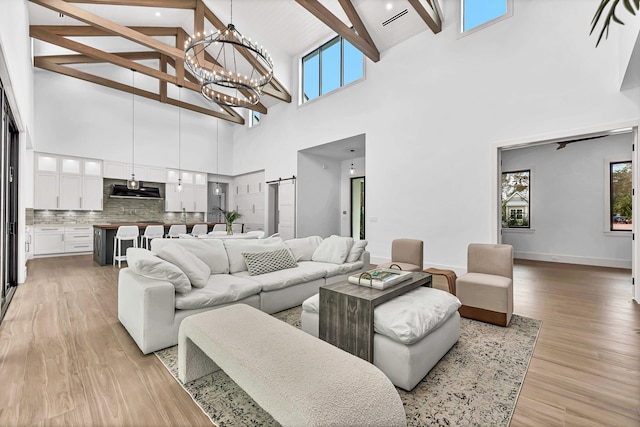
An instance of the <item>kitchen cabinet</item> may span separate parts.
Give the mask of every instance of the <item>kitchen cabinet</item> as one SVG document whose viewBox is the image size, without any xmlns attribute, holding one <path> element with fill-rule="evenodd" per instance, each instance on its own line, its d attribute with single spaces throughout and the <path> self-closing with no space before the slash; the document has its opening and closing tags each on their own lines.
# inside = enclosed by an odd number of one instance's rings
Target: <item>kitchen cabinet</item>
<svg viewBox="0 0 640 427">
<path fill-rule="evenodd" d="M 93 241 L 92 226 L 66 226 L 64 232 L 64 252 L 68 253 L 89 252 L 93 252 Z"/>
<path fill-rule="evenodd" d="M 36 172 L 34 179 L 34 209 L 58 209 L 59 205 L 59 179 L 57 174 L 44 173 Z"/>
<path fill-rule="evenodd" d="M 35 153 L 34 193 L 34 209 L 65 210 L 102 210 L 102 164 L 100 160 L 54 155 L 43 153 Z"/>
<path fill-rule="evenodd" d="M 101 177 L 85 176 L 83 180 L 82 196 L 81 201 L 81 209 L 86 210 L 99 211 L 103 209 L 103 180 Z"/>
<path fill-rule="evenodd" d="M 93 252 L 93 241 L 92 226 L 87 225 L 61 226 L 55 225 L 50 226 L 35 226 L 34 239 L 34 256 L 53 255 L 58 255 Z"/>
<path fill-rule="evenodd" d="M 58 226 L 48 226 L 46 227 L 35 227 L 34 240 L 34 255 L 39 255 L 58 254 L 64 252 L 64 227 Z"/>
<path fill-rule="evenodd" d="M 104 161 L 104 178 L 117 179 L 123 179 L 125 180 L 130 178 L 130 164 L 125 163 L 108 161 Z"/>
<path fill-rule="evenodd" d="M 206 212 L 207 208 L 207 174 L 198 172 L 186 171 L 180 171 L 171 169 L 167 169 L 167 180 L 165 196 L 165 210 L 168 212 L 182 212 L 183 210 L 187 212 Z M 181 178 L 181 183 L 182 191 L 178 191 L 178 179 Z"/>
<path fill-rule="evenodd" d="M 264 182 L 264 172 L 258 172 L 235 177 L 231 185 L 232 192 L 231 209 L 235 209 L 242 215 L 240 221 L 245 224 L 245 231 L 260 230 L 264 230 L 265 201 Z"/>
</svg>

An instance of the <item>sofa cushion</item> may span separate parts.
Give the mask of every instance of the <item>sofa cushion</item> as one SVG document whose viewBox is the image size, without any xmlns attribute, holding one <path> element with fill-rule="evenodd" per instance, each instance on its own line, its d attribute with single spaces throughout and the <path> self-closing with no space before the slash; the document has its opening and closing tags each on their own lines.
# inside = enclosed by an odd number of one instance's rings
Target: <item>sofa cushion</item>
<svg viewBox="0 0 640 427">
<path fill-rule="evenodd" d="M 234 276 L 248 278 L 262 285 L 262 291 L 271 291 L 284 288 L 298 284 L 304 283 L 323 278 L 327 272 L 322 266 L 309 262 L 303 263 L 299 263 L 297 267 L 283 270 L 276 271 L 256 276 L 250 276 L 248 271 L 244 271 L 233 274 Z"/>
<path fill-rule="evenodd" d="M 350 263 L 355 262 L 359 260 L 367 245 L 369 241 L 365 240 L 356 240 L 353 245 L 345 261 L 345 262 Z"/>
<path fill-rule="evenodd" d="M 180 268 L 173 264 L 162 259 L 146 249 L 136 248 L 127 248 L 127 263 L 129 268 L 136 273 L 140 275 L 151 279 L 162 280 L 172 283 L 177 293 L 183 293 L 191 291 L 191 284 L 188 278 Z"/>
<path fill-rule="evenodd" d="M 291 239 L 284 241 L 291 251 L 295 260 L 298 261 L 309 261 L 312 259 L 312 255 L 321 243 L 323 239 L 319 236 L 310 236 L 308 237 Z"/>
<path fill-rule="evenodd" d="M 215 274 L 210 276 L 206 286 L 202 288 L 194 288 L 189 292 L 181 294 L 176 294 L 175 305 L 177 309 L 196 309 L 215 306 L 235 302 L 259 293 L 261 289 L 261 285 L 251 280 L 227 274 Z"/>
<path fill-rule="evenodd" d="M 288 249 L 277 249 L 272 251 L 252 253 L 242 253 L 246 263 L 249 274 L 253 276 L 264 274 L 275 271 L 296 267 L 297 265 L 291 253 Z"/>
<path fill-rule="evenodd" d="M 229 273 L 229 262 L 224 245 L 221 240 L 217 239 L 153 239 L 151 242 L 151 248 L 154 253 L 169 244 L 178 244 L 183 247 L 206 263 L 209 267 L 212 274 L 224 274 Z"/>
<path fill-rule="evenodd" d="M 183 271 L 190 281 L 193 287 L 202 288 L 207 284 L 211 271 L 208 265 L 181 245 L 175 243 L 164 246 L 156 252 L 157 256 L 175 265 Z"/>
<path fill-rule="evenodd" d="M 279 237 L 271 237 L 264 239 L 228 239 L 224 240 L 224 246 L 226 250 L 229 262 L 229 269 L 230 273 L 235 273 L 247 270 L 247 266 L 242 253 L 253 253 L 269 251 L 280 249 L 288 249 L 281 238 Z"/>
<path fill-rule="evenodd" d="M 338 264 L 321 262 L 309 261 L 304 261 L 297 264 L 313 264 L 324 269 L 325 269 L 326 273 L 324 277 L 331 277 L 339 275 L 345 274 L 362 269 L 363 265 L 363 261 L 352 262 L 354 263 L 348 263 Z"/>
<path fill-rule="evenodd" d="M 333 235 L 323 240 L 314 252 L 312 256 L 312 261 L 326 262 L 329 263 L 340 264 L 344 263 L 354 243 L 353 238 Z"/>
</svg>

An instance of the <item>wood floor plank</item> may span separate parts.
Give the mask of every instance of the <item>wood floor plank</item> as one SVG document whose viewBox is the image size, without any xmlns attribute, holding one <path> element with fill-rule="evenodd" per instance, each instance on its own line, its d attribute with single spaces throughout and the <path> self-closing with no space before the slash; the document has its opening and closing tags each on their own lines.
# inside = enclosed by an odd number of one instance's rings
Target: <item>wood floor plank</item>
<svg viewBox="0 0 640 427">
<path fill-rule="evenodd" d="M 89 255 L 31 260 L 28 264 L 28 281 L 19 287 L 0 328 L 0 376 L 4 386 L 0 388 L 0 426 L 212 426 L 210 421 L 155 356 L 142 354 L 117 318 L 117 281 L 119 269 L 95 264 Z M 517 261 L 514 267 L 514 313 L 543 320 L 537 344 L 513 416 L 511 426 L 639 426 L 640 420 L 640 307 L 631 300 L 630 270 L 525 261 Z"/>
</svg>

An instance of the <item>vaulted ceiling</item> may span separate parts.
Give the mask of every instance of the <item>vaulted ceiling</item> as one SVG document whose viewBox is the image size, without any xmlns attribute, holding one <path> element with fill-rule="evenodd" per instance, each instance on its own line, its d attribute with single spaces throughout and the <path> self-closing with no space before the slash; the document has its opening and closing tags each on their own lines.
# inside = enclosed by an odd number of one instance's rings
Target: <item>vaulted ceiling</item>
<svg viewBox="0 0 640 427">
<path fill-rule="evenodd" d="M 34 65 L 40 68 L 204 114 L 241 124 L 245 119 L 236 109 L 211 103 L 185 101 L 183 97 L 176 97 L 172 85 L 200 93 L 198 80 L 184 68 L 184 42 L 191 33 L 224 28 L 231 21 L 247 35 L 255 35 L 268 50 L 276 49 L 286 57 L 297 57 L 309 51 L 336 34 L 343 36 L 373 62 L 380 61 L 380 52 L 428 28 L 437 34 L 443 25 L 438 0 L 238 0 L 234 2 L 206 0 L 30 0 L 30 36 L 47 44 L 46 55 L 34 56 Z M 292 101 L 291 93 L 284 83 L 278 79 L 278 68 L 291 65 L 276 63 L 274 79 L 265 89 L 261 102 L 250 108 L 263 114 L 275 103 Z M 122 69 L 135 71 L 157 81 L 153 89 L 144 89 L 127 84 Z M 116 67 L 113 73 L 96 72 L 97 65 Z M 210 55 L 206 60 L 216 63 Z"/>
</svg>

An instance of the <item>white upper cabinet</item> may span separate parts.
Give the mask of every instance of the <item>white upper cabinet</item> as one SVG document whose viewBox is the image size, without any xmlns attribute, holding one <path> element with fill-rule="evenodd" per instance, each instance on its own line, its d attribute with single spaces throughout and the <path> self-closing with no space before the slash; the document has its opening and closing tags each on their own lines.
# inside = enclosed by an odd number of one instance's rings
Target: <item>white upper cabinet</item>
<svg viewBox="0 0 640 427">
<path fill-rule="evenodd" d="M 102 210 L 102 161 L 94 159 L 86 159 L 68 156 L 60 156 L 43 153 L 35 153 L 34 200 L 34 209 L 66 210 Z"/>
<path fill-rule="evenodd" d="M 58 156 L 39 153 L 36 153 L 35 160 L 35 172 L 49 173 L 59 174 Z"/>
<path fill-rule="evenodd" d="M 112 179 L 129 179 L 130 175 L 130 164 L 125 163 L 108 161 L 104 161 L 104 177 Z"/>
</svg>

